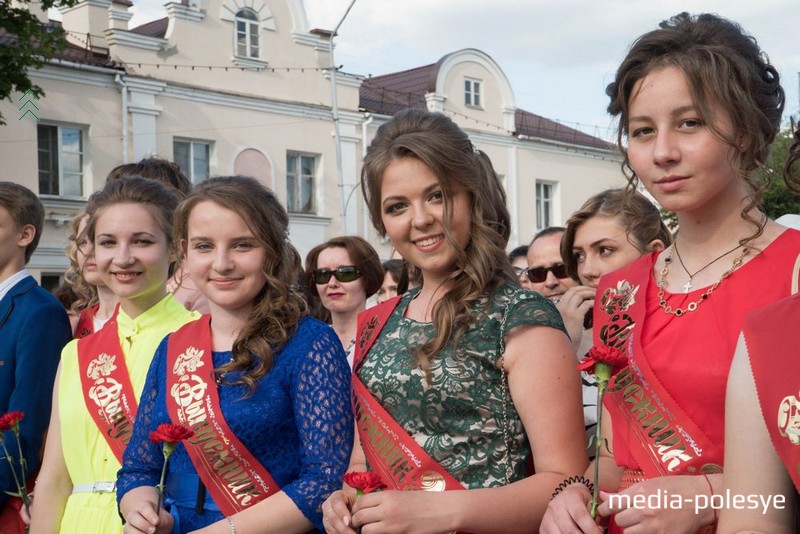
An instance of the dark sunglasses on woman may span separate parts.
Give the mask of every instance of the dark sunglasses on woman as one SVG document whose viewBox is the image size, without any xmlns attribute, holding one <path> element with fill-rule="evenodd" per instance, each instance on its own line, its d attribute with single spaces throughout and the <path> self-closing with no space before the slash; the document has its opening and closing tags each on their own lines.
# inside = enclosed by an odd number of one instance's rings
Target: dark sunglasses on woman
<svg viewBox="0 0 800 534">
<path fill-rule="evenodd" d="M 312 279 L 314 283 L 320 285 L 328 283 L 332 275 L 340 282 L 351 282 L 359 278 L 361 275 L 360 271 L 354 266 L 350 265 L 351 266 L 341 266 L 332 271 L 332 270 L 325 268 L 316 269 L 312 271 Z"/>
<path fill-rule="evenodd" d="M 566 266 L 562 263 L 558 263 L 548 267 L 541 267 L 529 268 L 526 270 L 526 274 L 529 280 L 534 283 L 541 283 L 546 280 L 548 272 L 552 272 L 555 277 L 559 279 L 563 279 L 568 277 Z"/>
</svg>

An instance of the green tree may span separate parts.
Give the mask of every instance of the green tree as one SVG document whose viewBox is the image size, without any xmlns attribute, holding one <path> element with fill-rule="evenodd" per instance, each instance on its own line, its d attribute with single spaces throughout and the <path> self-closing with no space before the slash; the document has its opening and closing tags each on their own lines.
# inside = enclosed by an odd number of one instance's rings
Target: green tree
<svg viewBox="0 0 800 534">
<path fill-rule="evenodd" d="M 0 45 L 0 100 L 6 99 L 13 101 L 11 96 L 13 92 L 24 93 L 30 90 L 39 97 L 44 96 L 44 91 L 29 79 L 29 69 L 39 69 L 66 46 L 65 33 L 59 26 L 44 24 L 24 6 L 33 3 L 29 0 L 20 0 L 15 3 L 17 7 L 12 6 L 12 0 L 0 0 L 0 35 L 4 38 Z M 57 4 L 66 7 L 75 5 L 80 0 L 34 0 L 45 11 Z M 2 114 L 0 114 L 0 125 L 6 124 Z"/>
<path fill-rule="evenodd" d="M 759 184 L 770 183 L 763 192 L 762 201 L 762 208 L 769 217 L 773 219 L 788 213 L 800 214 L 800 197 L 787 188 L 782 176 L 784 165 L 788 157 L 789 149 L 793 141 L 790 129 L 786 129 L 779 134 L 773 144 L 770 155 L 763 169 L 758 170 L 754 178 Z"/>
</svg>

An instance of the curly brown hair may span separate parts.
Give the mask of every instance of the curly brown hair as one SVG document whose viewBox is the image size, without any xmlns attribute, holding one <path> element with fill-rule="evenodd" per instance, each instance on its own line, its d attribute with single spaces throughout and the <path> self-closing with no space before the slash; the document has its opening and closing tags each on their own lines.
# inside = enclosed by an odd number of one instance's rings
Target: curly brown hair
<svg viewBox="0 0 800 534">
<path fill-rule="evenodd" d="M 498 287 L 501 283 L 515 279 L 505 252 L 510 230 L 510 218 L 502 185 L 487 155 L 475 148 L 466 133 L 444 114 L 415 109 L 407 109 L 396 114 L 393 119 L 381 126 L 367 151 L 361 175 L 361 185 L 373 225 L 382 235 L 386 233 L 381 216 L 381 182 L 384 171 L 392 161 L 404 158 L 414 158 L 426 165 L 438 179 L 444 198 L 446 239 L 458 254 L 451 275 L 453 286 L 433 307 L 432 320 L 437 332 L 436 337 L 417 349 L 415 355 L 420 368 L 429 374 L 430 360 L 444 348 L 452 338 L 457 343 L 460 337 L 475 320 L 470 311 L 471 306 L 481 295 Z M 471 218 L 470 241 L 463 249 L 452 236 L 449 221 L 452 216 L 452 195 L 457 186 L 469 192 Z"/>
<path fill-rule="evenodd" d="M 643 35 L 636 40 L 617 70 L 614 81 L 605 90 L 610 99 L 607 112 L 619 118 L 617 141 L 624 155 L 622 168 L 629 182 L 628 190 L 632 195 L 638 181 L 623 144 L 628 135 L 629 105 L 637 83 L 651 71 L 670 66 L 679 68 L 686 78 L 693 101 L 701 117 L 718 138 L 733 149 L 734 156 L 731 165 L 750 190 L 748 201 L 741 211 L 742 218 L 755 226 L 754 234 L 744 239 L 743 244 L 757 238 L 763 231 L 764 221 L 753 217 L 750 212 L 759 205 L 764 186 L 754 182 L 753 171 L 764 165 L 772 142 L 779 131 L 785 103 L 785 95 L 778 72 L 758 46 L 756 39 L 746 33 L 737 23 L 713 14 L 691 15 L 684 12 L 660 23 L 659 28 Z M 729 118 L 732 128 L 730 135 L 721 131 L 711 111 L 713 106 L 719 106 Z"/>
<path fill-rule="evenodd" d="M 212 178 L 196 186 L 179 206 L 175 214 L 174 237 L 177 242 L 185 242 L 188 238 L 188 223 L 191 212 L 200 202 L 209 201 L 238 214 L 265 250 L 265 258 L 262 271 L 267 281 L 254 300 L 254 305 L 246 323 L 239 332 L 232 348 L 233 360 L 214 370 L 221 376 L 231 371 L 243 371 L 236 382 L 247 386 L 250 396 L 254 391 L 258 380 L 270 371 L 274 362 L 274 356 L 281 349 L 296 330 L 298 322 L 307 312 L 305 300 L 297 288 L 297 281 L 300 270 L 300 255 L 288 239 L 288 215 L 276 196 L 262 184 L 253 178 L 242 176 L 224 176 Z"/>
<path fill-rule="evenodd" d="M 578 229 L 588 220 L 596 216 L 604 216 L 617 217 L 625 232 L 627 241 L 643 254 L 647 244 L 655 240 L 661 240 L 666 247 L 672 243 L 673 236 L 663 221 L 657 207 L 642 194 L 635 192 L 631 195 L 624 189 L 609 189 L 591 197 L 568 219 L 561 243 L 561 257 L 571 278 L 580 282 L 577 270 L 577 262 L 573 253 L 574 240 Z"/>
<path fill-rule="evenodd" d="M 66 255 L 70 262 L 70 266 L 67 269 L 64 275 L 64 281 L 75 293 L 77 297 L 70 306 L 69 311 L 76 314 L 85 308 L 90 307 L 97 303 L 98 299 L 97 291 L 96 287 L 86 282 L 82 274 L 77 258 L 78 250 L 88 239 L 87 228 L 80 229 L 80 225 L 86 219 L 88 223 L 88 214 L 84 211 L 79 211 L 72 219 L 70 223 L 71 231 L 68 245 L 66 249 Z"/>
<path fill-rule="evenodd" d="M 789 154 L 784 166 L 783 171 L 784 180 L 789 188 L 796 194 L 800 194 L 800 169 L 795 169 L 794 167 L 800 159 L 800 120 L 796 123 L 793 117 L 791 124 L 791 128 L 793 136 L 793 142 L 789 149 Z"/>
</svg>

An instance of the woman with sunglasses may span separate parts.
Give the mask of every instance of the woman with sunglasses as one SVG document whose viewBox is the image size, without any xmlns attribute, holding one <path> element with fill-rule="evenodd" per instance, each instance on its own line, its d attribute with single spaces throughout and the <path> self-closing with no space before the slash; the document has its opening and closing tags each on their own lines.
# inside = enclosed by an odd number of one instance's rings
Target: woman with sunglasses
<svg viewBox="0 0 800 534">
<path fill-rule="evenodd" d="M 311 249 L 306 257 L 306 268 L 308 289 L 313 298 L 319 298 L 322 306 L 329 315 L 329 322 L 340 339 L 352 368 L 358 314 L 366 308 L 366 300 L 377 292 L 384 280 L 384 271 L 376 251 L 368 242 L 358 236 L 341 236 L 329 240 Z"/>
<path fill-rule="evenodd" d="M 475 148 L 464 131 L 443 114 L 414 109 L 403 111 L 380 127 L 368 150 L 361 179 L 373 224 L 421 275 L 422 285 L 360 314 L 353 385 L 358 434 L 349 470 L 360 471 L 367 467 L 380 476 L 387 489 L 355 498 L 349 488 L 334 493 L 323 506 L 326 531 L 351 534 L 359 527 L 365 532 L 535 532 L 552 493 L 561 479 L 581 473 L 587 465 L 580 404 L 580 387 L 573 353 L 555 307 L 542 296 L 519 288 L 505 252 L 510 228 L 505 193 L 487 155 Z M 536 472 L 529 475 L 528 466 L 534 464 Z"/>
<path fill-rule="evenodd" d="M 676 213 L 680 230 L 672 245 L 647 255 L 600 279 L 594 311 L 594 347 L 628 362 L 614 378 L 614 386 L 604 399 L 603 447 L 598 458 L 599 488 L 616 494 L 604 495 L 597 514 L 609 522 L 609 531 L 691 533 L 714 530 L 717 513 L 713 506 L 641 506 L 669 494 L 671 503 L 713 502 L 724 496 L 724 479 L 725 393 L 728 374 L 746 313 L 790 295 L 792 271 L 800 248 L 800 233 L 775 224 L 759 209 L 760 191 L 752 173 L 766 161 L 769 147 L 779 130 L 785 97 L 778 74 L 754 39 L 735 23 L 713 14 L 680 13 L 635 41 L 608 88 L 610 114 L 619 116 L 618 139 L 631 194 L 640 181 L 663 208 Z M 592 493 L 582 484 L 571 484 L 551 501 L 541 532 L 546 533 L 602 532 L 586 508 Z"/>
</svg>

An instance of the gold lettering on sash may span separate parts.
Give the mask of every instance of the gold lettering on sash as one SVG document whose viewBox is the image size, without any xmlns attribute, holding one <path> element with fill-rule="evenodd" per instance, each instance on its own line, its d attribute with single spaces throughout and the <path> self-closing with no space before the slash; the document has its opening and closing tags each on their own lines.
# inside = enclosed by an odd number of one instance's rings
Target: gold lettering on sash
<svg viewBox="0 0 800 534">
<path fill-rule="evenodd" d="M 198 360 L 202 352 L 191 348 L 178 360 L 172 371 L 180 375 L 179 382 L 172 387 L 170 393 L 179 407 L 178 412 L 179 419 L 183 422 L 188 422 L 195 434 L 189 441 L 195 445 L 202 445 L 202 450 L 211 470 L 219 480 L 224 481 L 229 495 L 238 502 L 241 507 L 247 507 L 253 499 L 263 494 L 248 470 L 244 468 L 239 460 L 226 448 L 227 444 L 219 439 L 213 427 L 208 421 L 208 413 L 205 401 L 208 385 L 202 377 L 188 372 L 203 365 Z"/>
<path fill-rule="evenodd" d="M 359 338 L 359 349 L 363 351 L 364 347 L 370 342 L 375 333 L 375 329 L 377 328 L 379 321 L 377 316 L 372 316 L 369 320 L 365 325 Z"/>
<path fill-rule="evenodd" d="M 616 314 L 611 317 L 611 322 L 602 326 L 600 330 L 599 336 L 605 345 L 621 349 L 625 346 L 625 344 L 635 325 L 631 316 L 627 314 Z"/>
<path fill-rule="evenodd" d="M 99 414 L 107 426 L 105 433 L 113 439 L 119 439 L 127 446 L 132 433 L 132 425 L 125 412 L 122 405 L 123 385 L 109 375 L 118 368 L 115 364 L 116 356 L 106 353 L 101 353 L 87 365 L 86 375 L 94 382 L 88 391 L 88 396 L 100 409 Z"/>
<path fill-rule="evenodd" d="M 616 392 L 624 389 L 635 381 L 635 377 L 633 372 L 630 367 L 626 367 L 614 376 L 613 386 L 609 384 L 608 392 Z"/>
<path fill-rule="evenodd" d="M 362 403 L 358 402 L 356 409 L 357 424 L 366 435 L 368 444 L 375 450 L 378 456 L 395 477 L 399 485 L 405 484 L 406 478 L 412 473 L 414 467 L 405 456 L 404 450 L 397 444 L 392 436 L 385 432 L 379 423 L 372 417 L 365 413 Z"/>
<path fill-rule="evenodd" d="M 687 452 L 687 447 L 677 431 L 668 421 L 655 402 L 646 393 L 645 388 L 635 382 L 635 375 L 630 368 L 626 368 L 618 376 L 615 389 L 618 390 L 624 386 L 621 394 L 628 411 L 644 430 L 668 471 L 674 472 L 684 463 L 692 460 L 694 456 Z"/>
</svg>

